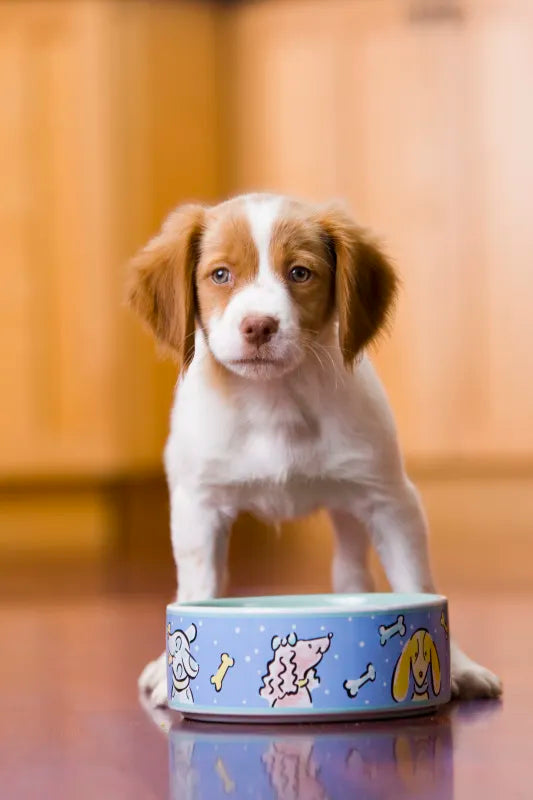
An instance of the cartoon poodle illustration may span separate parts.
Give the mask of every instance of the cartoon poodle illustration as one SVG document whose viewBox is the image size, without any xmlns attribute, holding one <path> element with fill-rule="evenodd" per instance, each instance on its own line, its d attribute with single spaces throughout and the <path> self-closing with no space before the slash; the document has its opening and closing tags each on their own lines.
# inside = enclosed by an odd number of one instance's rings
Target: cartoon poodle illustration
<svg viewBox="0 0 533 800">
<path fill-rule="evenodd" d="M 312 705 L 311 691 L 320 683 L 315 668 L 321 660 L 323 655 L 329 648 L 333 634 L 318 638 L 307 640 L 298 640 L 296 633 L 292 631 L 287 638 L 282 639 L 278 636 L 273 637 L 271 644 L 274 655 L 267 665 L 267 674 L 263 676 L 263 684 L 259 692 L 260 696 L 267 700 L 271 707 L 307 707 Z"/>
<path fill-rule="evenodd" d="M 171 634 L 169 624 L 168 635 L 168 663 L 172 670 L 172 678 L 171 699 L 177 694 L 179 702 L 192 704 L 194 700 L 190 687 L 190 680 L 195 678 L 199 671 L 199 665 L 190 653 L 190 645 L 195 640 L 197 633 L 196 626 L 192 623 L 185 631 L 177 630 Z"/>
<path fill-rule="evenodd" d="M 404 647 L 394 671 L 392 686 L 392 696 L 397 703 L 405 700 L 409 691 L 411 673 L 414 680 L 411 700 L 416 701 L 430 700 L 427 676 L 429 670 L 431 675 L 433 694 L 438 695 L 440 691 L 441 681 L 441 673 L 438 653 L 430 633 L 423 627 L 414 632 Z"/>
</svg>

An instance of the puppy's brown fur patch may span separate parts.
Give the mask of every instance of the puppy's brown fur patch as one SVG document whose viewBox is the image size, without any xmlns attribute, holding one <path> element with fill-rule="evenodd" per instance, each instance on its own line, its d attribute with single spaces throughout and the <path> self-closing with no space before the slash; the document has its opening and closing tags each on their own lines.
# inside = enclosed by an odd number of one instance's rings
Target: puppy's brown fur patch
<svg viewBox="0 0 533 800">
<path fill-rule="evenodd" d="M 188 368 L 194 353 L 195 314 L 194 301 L 194 272 L 199 250 L 199 244 L 205 220 L 205 209 L 199 205 L 187 205 L 180 207 L 171 213 L 164 223 L 161 230 L 132 260 L 128 290 L 128 300 L 131 306 L 152 330 L 160 343 L 172 351 L 178 360 L 180 370 Z"/>
<path fill-rule="evenodd" d="M 329 206 L 319 212 L 318 218 L 328 240 L 335 264 L 335 300 L 339 323 L 339 341 L 345 365 L 350 367 L 359 351 L 373 339 L 385 324 L 396 294 L 398 281 L 394 269 L 379 247 L 362 228 L 356 225 L 341 207 Z"/>
<path fill-rule="evenodd" d="M 297 308 L 301 329 L 304 334 L 317 334 L 331 318 L 334 310 L 334 271 L 329 256 L 322 229 L 318 223 L 309 217 L 309 211 L 297 203 L 292 203 L 274 224 L 270 244 L 270 256 L 273 269 L 285 283 Z M 311 279 L 301 283 L 290 280 L 290 270 L 298 266 L 305 267 L 311 271 Z"/>
<path fill-rule="evenodd" d="M 252 235 L 247 217 L 245 216 L 242 203 L 234 202 L 213 208 L 207 218 L 207 225 L 203 236 L 196 277 L 196 288 L 200 320 L 205 321 L 214 313 L 223 313 L 233 294 L 255 278 L 258 270 L 259 256 Z M 231 281 L 225 284 L 215 284 L 212 279 L 213 272 L 220 267 L 227 267 L 231 273 Z"/>
</svg>

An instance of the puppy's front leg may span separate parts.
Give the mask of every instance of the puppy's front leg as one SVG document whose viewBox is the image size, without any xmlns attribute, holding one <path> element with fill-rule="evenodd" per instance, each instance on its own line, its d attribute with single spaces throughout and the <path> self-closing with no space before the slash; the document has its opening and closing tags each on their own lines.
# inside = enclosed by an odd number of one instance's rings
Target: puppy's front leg
<svg viewBox="0 0 533 800">
<path fill-rule="evenodd" d="M 178 486 L 172 490 L 170 499 L 171 505 L 171 541 L 178 574 L 178 601 L 182 602 L 207 599 L 221 593 L 225 579 L 227 548 L 230 530 L 233 519 L 232 515 L 205 505 L 197 494 Z M 159 658 L 147 665 L 139 679 L 139 688 L 148 695 L 149 702 L 153 707 L 166 705 L 167 699 L 166 673 L 167 669 L 166 655 L 164 652 Z"/>
<path fill-rule="evenodd" d="M 229 533 L 234 516 L 230 513 L 204 504 L 198 495 L 177 486 L 171 493 L 171 537 L 173 553 L 177 568 L 178 578 L 178 602 L 184 602 L 205 599 L 218 596 L 222 592 L 226 575 L 226 564 Z"/>
<path fill-rule="evenodd" d="M 371 488 L 359 508 L 361 516 L 366 522 L 374 545 L 380 557 L 392 589 L 397 592 L 434 592 L 435 588 L 429 563 L 426 520 L 416 489 L 405 476 L 403 479 L 386 486 Z M 502 689 L 500 679 L 490 671 L 473 661 L 452 640 L 451 645 L 451 675 L 453 696 L 464 698 L 498 697 Z"/>
<path fill-rule="evenodd" d="M 361 522 L 351 514 L 332 509 L 329 513 L 335 536 L 335 546 L 333 558 L 332 581 L 335 593 L 348 593 L 369 592 L 373 591 L 373 579 L 367 563 L 369 545 L 367 532 Z"/>
</svg>

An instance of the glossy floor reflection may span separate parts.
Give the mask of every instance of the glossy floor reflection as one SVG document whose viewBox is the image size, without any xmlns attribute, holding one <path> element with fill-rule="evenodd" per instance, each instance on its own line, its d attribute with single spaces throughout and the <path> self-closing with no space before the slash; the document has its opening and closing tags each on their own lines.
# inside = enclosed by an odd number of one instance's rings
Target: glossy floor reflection
<svg viewBox="0 0 533 800">
<path fill-rule="evenodd" d="M 113 800 L 205 800 L 251 798 L 255 800 L 349 800 L 425 798 L 429 799 L 531 798 L 531 722 L 533 710 L 533 637 L 529 636 L 532 595 L 481 595 L 475 592 L 450 597 L 450 620 L 455 634 L 475 656 L 499 673 L 505 682 L 504 702 L 451 705 L 433 717 L 352 724 L 254 726 L 250 725 L 191 723 L 169 713 L 148 714 L 140 704 L 135 681 L 144 663 L 163 649 L 165 637 L 164 594 L 130 595 L 121 586 L 84 594 L 21 591 L 16 599 L 0 598 L 0 800 L 93 800 L 98 797 Z"/>
<path fill-rule="evenodd" d="M 398 800 L 421 798 L 453 799 L 453 768 L 452 721 L 449 712 L 427 719 L 374 723 L 289 726 L 275 730 L 269 727 L 210 725 L 183 722 L 172 726 L 169 737 L 170 796 L 174 800 L 189 798 L 220 800 L 230 797 L 269 800 L 319 800 L 349 798 L 394 798 Z"/>
</svg>

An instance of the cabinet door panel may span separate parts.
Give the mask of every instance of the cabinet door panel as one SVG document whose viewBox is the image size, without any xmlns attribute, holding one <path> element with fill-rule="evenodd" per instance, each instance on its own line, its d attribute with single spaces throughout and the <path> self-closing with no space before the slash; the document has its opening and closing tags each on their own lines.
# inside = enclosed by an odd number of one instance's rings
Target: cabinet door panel
<svg viewBox="0 0 533 800">
<path fill-rule="evenodd" d="M 477 443 L 480 450 L 524 458 L 530 456 L 533 447 L 532 404 L 533 369 L 533 315 L 531 311 L 531 298 L 533 294 L 533 231 L 531 207 L 531 189 L 533 183 L 533 9 L 530 3 L 476 3 L 477 23 L 473 42 L 476 76 L 476 95 L 478 106 L 479 209 L 483 246 L 480 279 L 483 285 L 487 311 L 485 328 L 488 375 L 488 424 L 485 439 Z"/>
<path fill-rule="evenodd" d="M 104 102 L 101 96 L 103 61 L 98 47 L 99 23 L 95 5 L 83 2 L 78 4 L 43 3 L 3 4 L 0 40 L 0 80 L 6 88 L 7 104 L 2 103 L 2 154 L 3 196 L 0 219 L 5 256 L 2 260 L 4 300 L 7 310 L 7 328 L 0 344 L 2 362 L 7 366 L 6 385 L 1 397 L 6 412 L 1 414 L 2 469 L 10 473 L 37 471 L 54 466 L 73 467 L 102 458 L 111 440 L 106 387 L 110 380 L 111 301 L 105 279 L 110 257 L 106 236 L 109 194 L 105 172 L 106 146 L 102 121 Z"/>
<path fill-rule="evenodd" d="M 152 235 L 172 206 L 191 197 L 212 199 L 218 185 L 216 133 L 214 11 L 210 4 L 105 2 L 68 2 L 0 3 L 0 170 L 2 177 L 0 212 L 3 335 L 0 339 L 2 413 L 0 417 L 0 478 L 44 474 L 113 474 L 159 467 L 175 369 L 161 366 L 152 341 L 124 309 L 124 263 Z"/>
<path fill-rule="evenodd" d="M 367 31 L 350 54 L 348 75 L 350 101 L 346 105 L 346 123 L 353 146 L 346 154 L 351 184 L 346 191 L 362 220 L 383 236 L 384 245 L 396 263 L 403 281 L 392 336 L 384 342 L 376 359 L 391 395 L 405 447 L 410 456 L 426 458 L 463 454 L 468 444 L 464 436 L 472 425 L 478 426 L 486 387 L 485 364 L 479 360 L 476 343 L 484 307 L 474 308 L 473 301 L 479 299 L 472 236 L 472 134 L 469 117 L 470 85 L 464 74 L 468 55 L 468 24 L 419 23 L 405 14 Z"/>
<path fill-rule="evenodd" d="M 526 457 L 533 447 L 527 387 L 533 377 L 533 357 L 528 343 L 533 327 L 528 308 L 533 279 L 529 266 L 533 229 L 529 222 L 529 189 L 533 172 L 530 142 L 532 138 L 533 10 L 525 0 L 510 2 L 471 0 L 446 4 L 390 1 L 335 3 L 308 2 L 267 3 L 246 5 L 230 23 L 235 44 L 233 110 L 226 137 L 232 156 L 236 189 L 268 188 L 314 197 L 346 196 L 358 218 L 382 236 L 385 247 L 398 265 L 403 283 L 392 334 L 381 342 L 375 358 L 392 399 L 406 453 L 414 459 Z"/>
</svg>

